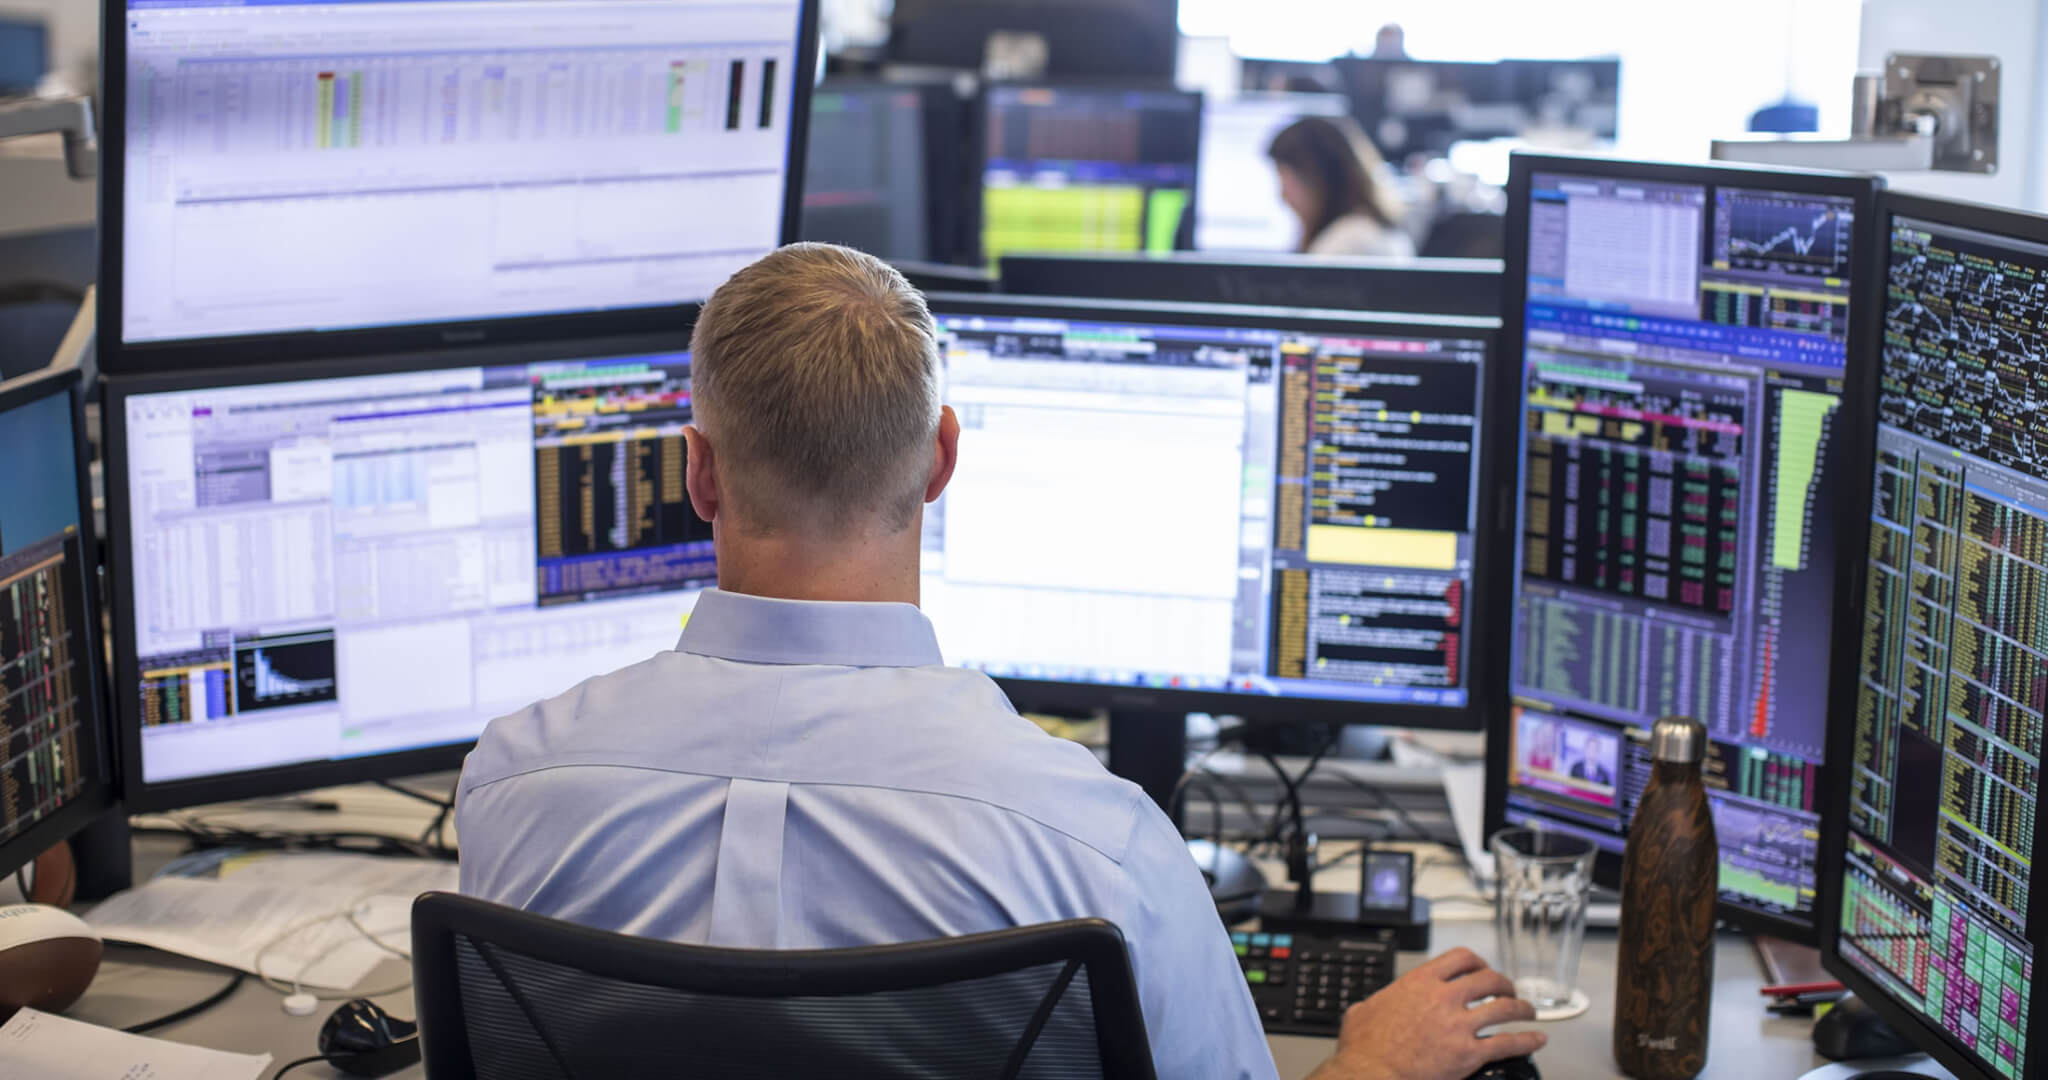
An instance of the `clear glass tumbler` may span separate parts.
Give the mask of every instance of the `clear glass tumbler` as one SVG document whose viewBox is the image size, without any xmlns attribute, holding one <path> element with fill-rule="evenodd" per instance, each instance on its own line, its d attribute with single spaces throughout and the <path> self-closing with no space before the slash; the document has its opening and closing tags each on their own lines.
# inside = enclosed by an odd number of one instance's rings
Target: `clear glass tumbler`
<svg viewBox="0 0 2048 1080">
<path fill-rule="evenodd" d="M 1489 839 L 1498 881 L 1496 922 L 1499 968 L 1516 985 L 1517 995 L 1540 1010 L 1565 1008 L 1571 1003 L 1578 978 L 1596 850 L 1592 841 L 1562 833 L 1512 827 L 1498 832 Z"/>
</svg>

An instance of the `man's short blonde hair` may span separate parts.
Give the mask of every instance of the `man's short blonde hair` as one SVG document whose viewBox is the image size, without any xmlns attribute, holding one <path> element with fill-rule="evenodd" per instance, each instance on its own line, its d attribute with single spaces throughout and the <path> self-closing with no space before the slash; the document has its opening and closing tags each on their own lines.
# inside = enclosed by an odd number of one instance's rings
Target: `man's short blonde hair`
<svg viewBox="0 0 2048 1080">
<path fill-rule="evenodd" d="M 937 330 L 922 295 L 889 265 L 858 251 L 827 244 L 799 243 L 780 248 L 740 271 L 715 291 L 698 316 L 691 347 L 694 421 L 714 447 L 723 500 L 737 507 L 742 526 L 766 531 L 842 526 L 879 517 L 892 529 L 908 528 L 923 500 L 941 408 Z"/>
</svg>

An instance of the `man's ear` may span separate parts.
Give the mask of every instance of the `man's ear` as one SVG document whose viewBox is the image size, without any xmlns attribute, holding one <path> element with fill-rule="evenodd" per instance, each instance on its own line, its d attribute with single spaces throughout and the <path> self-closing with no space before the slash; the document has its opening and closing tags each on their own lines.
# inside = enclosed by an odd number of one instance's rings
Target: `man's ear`
<svg viewBox="0 0 2048 1080">
<path fill-rule="evenodd" d="M 938 499 L 952 478 L 957 462 L 960 427 L 956 412 L 949 406 L 943 406 L 936 436 L 933 454 L 933 466 L 925 493 L 925 502 L 930 503 Z"/>
<path fill-rule="evenodd" d="M 683 431 L 686 453 L 685 483 L 691 504 L 698 517 L 705 522 L 715 522 L 720 506 L 720 496 L 715 469 L 715 453 L 710 443 L 701 430 L 694 425 L 687 425 Z"/>
</svg>

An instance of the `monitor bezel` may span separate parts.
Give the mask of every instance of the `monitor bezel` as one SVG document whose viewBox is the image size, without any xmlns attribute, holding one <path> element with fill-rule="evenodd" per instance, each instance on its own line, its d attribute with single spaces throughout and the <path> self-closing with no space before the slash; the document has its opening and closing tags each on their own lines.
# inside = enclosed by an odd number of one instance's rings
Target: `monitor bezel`
<svg viewBox="0 0 2048 1080">
<path fill-rule="evenodd" d="M 76 480 L 80 564 L 76 568 L 86 613 L 85 625 L 80 627 L 84 669 L 83 687 L 93 730 L 92 766 L 95 778 L 77 798 L 0 845 L 0 875 L 10 874 L 66 840 L 118 805 L 119 783 L 114 769 L 116 740 L 109 718 L 109 697 L 102 658 L 103 643 L 99 618 L 101 611 L 98 540 L 92 534 L 94 520 L 88 464 L 91 460 L 85 416 L 81 374 L 75 367 L 35 372 L 0 383 L 0 413 L 62 394 L 67 397 L 74 445 L 70 448 Z"/>
<path fill-rule="evenodd" d="M 1832 827 L 1823 827 L 1820 857 L 1822 897 L 1829 917 L 1820 919 L 1818 942 L 1822 966 L 1893 1028 L 1928 1053 L 1961 1080 L 2004 1080 L 2003 1075 L 1981 1068 L 1964 1047 L 1909 1008 L 1895 1001 L 1878 982 L 1840 954 L 1840 887 L 1845 875 L 1849 808 L 1854 786 L 1846 781 L 1846 766 L 1854 752 L 1860 680 L 1864 604 L 1836 604 L 1833 629 L 1837 641 L 1855 642 L 1858 648 L 1835 648 L 1829 682 L 1829 760 L 1840 777 L 1829 793 Z M 1891 224 L 1898 217 L 2048 244 L 2048 216 L 1995 208 L 1981 204 L 1888 192 L 1879 196 L 1876 218 L 1888 277 Z M 1874 395 L 1867 411 L 1869 419 L 1864 460 L 1856 480 L 1861 531 L 1851 536 L 1858 556 L 1839 568 L 1837 588 L 1849 596 L 1862 597 L 1867 578 L 1868 515 L 1874 491 L 1875 443 L 1880 425 Z M 2048 918 L 2048 899 L 2039 883 L 2030 883 L 2028 921 L 2030 935 Z M 2027 1034 L 2041 1030 L 2048 1019 L 2048 995 L 2033 1000 Z M 1883 311 L 1874 304 L 1870 319 L 1873 345 L 1881 345 Z M 2040 1076 L 2044 1073 L 2038 1047 L 2032 1049 L 2024 1077 Z M 2048 850 L 2041 829 L 2036 829 L 2032 858 L 2038 867 Z M 1881 369 L 1881 347 L 1873 358 Z"/>
<path fill-rule="evenodd" d="M 101 66 L 98 204 L 99 224 L 97 337 L 99 370 L 107 373 L 135 374 L 479 346 L 516 347 L 535 343 L 595 337 L 661 333 L 692 322 L 705 296 L 671 303 L 579 311 L 332 329 L 268 331 L 212 337 L 129 343 L 123 337 L 127 97 L 126 0 L 102 0 L 102 24 L 105 28 Z M 797 0 L 796 55 L 787 82 L 792 97 L 778 244 L 794 242 L 800 229 L 802 184 L 807 146 L 811 90 L 819 70 L 820 0 Z"/>
<path fill-rule="evenodd" d="M 445 350 L 328 359 L 301 364 L 193 369 L 184 371 L 102 377 L 106 514 L 106 569 L 112 626 L 112 724 L 122 763 L 121 794 L 131 813 L 153 812 L 209 803 L 285 794 L 315 788 L 390 779 L 459 768 L 475 740 L 389 753 L 296 763 L 153 783 L 143 776 L 139 686 L 140 666 L 134 633 L 135 617 L 131 491 L 127 482 L 129 452 L 126 400 L 137 395 L 327 379 L 653 353 L 683 353 L 689 349 L 688 335 L 671 333 L 531 344 L 517 349 Z"/>
<path fill-rule="evenodd" d="M 1191 116 L 1195 150 L 1185 212 L 1191 223 L 1200 201 L 1200 169 L 1206 101 L 1203 92 L 1147 83 L 1119 84 L 1113 81 L 1063 80 L 1056 77 L 1026 81 L 997 81 L 985 83 L 972 104 L 972 135 L 974 142 L 964 162 L 970 172 L 968 218 L 972 232 L 970 238 L 974 260 L 987 265 L 986 228 L 987 177 L 989 170 L 989 135 L 998 92 L 1045 90 L 1058 94 L 1142 94 L 1180 98 L 1192 103 Z M 1137 252 L 1110 252 L 1105 254 L 1129 256 L 1146 254 L 1142 244 Z"/>
<path fill-rule="evenodd" d="M 1006 254 L 1000 258 L 998 279 L 1004 290 L 1022 295 L 1080 295 L 1112 300 L 1194 300 L 1214 303 L 1317 308 L 1359 289 L 1371 304 L 1371 288 L 1400 276 L 1414 287 L 1402 291 L 1401 306 L 1375 309 L 1470 317 L 1499 317 L 1501 261 L 1490 259 L 1321 256 L 1286 253 L 1175 252 L 1168 254 L 1088 252 Z M 1040 282 L 1065 281 L 1060 292 L 1038 292 Z"/>
<path fill-rule="evenodd" d="M 1115 686 L 1090 683 L 999 677 L 994 679 L 1019 711 L 1171 713 L 1203 712 L 1235 716 L 1254 723 L 1368 724 L 1449 731 L 1481 731 L 1487 666 L 1480 662 L 1483 635 L 1474 634 L 1467 640 L 1467 704 L 1455 707 L 1361 702 L 1333 698 L 1281 697 L 1209 690 Z M 978 315 L 1283 329 L 1368 335 L 1466 335 L 1484 342 L 1489 353 L 1480 373 L 1480 408 L 1487 408 L 1487 369 L 1499 354 L 1497 318 L 1182 303 L 938 293 L 927 298 L 934 315 Z M 1474 530 L 1474 571 L 1465 625 L 1479 627 L 1491 614 L 1491 598 L 1482 587 L 1485 567 L 1492 553 L 1486 493 L 1493 483 L 1491 456 L 1479 447 Z M 1481 412 L 1479 430 L 1485 431 L 1487 412 Z"/>
<path fill-rule="evenodd" d="M 1527 284 L 1530 181 L 1535 173 L 1564 172 L 1591 177 L 1702 185 L 1729 185 L 1851 198 L 1857 218 L 1854 239 L 1866 264 L 1874 259 L 1876 202 L 1881 180 L 1871 175 L 1790 169 L 1657 163 L 1564 154 L 1517 154 L 1511 157 L 1502 292 L 1501 362 L 1495 365 L 1488 415 L 1515 418 L 1514 427 L 1520 426 Z M 1501 553 L 1487 588 L 1503 608 L 1485 638 L 1485 661 L 1491 664 L 1488 681 L 1496 695 L 1487 703 L 1488 715 L 1483 832 L 1489 836 L 1506 825 L 1510 730 L 1514 713 L 1510 664 L 1514 639 L 1516 491 L 1520 439 L 1493 449 L 1498 477 L 1494 550 Z M 1843 381 L 1840 434 L 1849 449 L 1846 467 L 1854 478 L 1864 467 L 1866 415 L 1874 411 L 1874 370 L 1855 371 L 1857 358 L 1872 356 L 1874 317 L 1881 294 L 1875 274 L 1866 271 L 1851 287 L 1851 316 Z M 1830 898 L 1817 887 L 1813 919 L 1807 920 L 1772 914 L 1728 902 L 1717 902 L 1718 918 L 1731 925 L 1808 945 L 1817 942 L 1817 926 Z M 1817 769 L 1816 805 L 1823 808 L 1821 832 L 1828 833 L 1836 769 L 1826 764 Z M 1595 882 L 1610 889 L 1619 886 L 1623 857 L 1603 850 L 1596 859 Z M 1845 492 L 1833 508 L 1838 538 L 1858 515 Z M 1816 868 L 1825 854 L 1816 851 Z"/>
</svg>

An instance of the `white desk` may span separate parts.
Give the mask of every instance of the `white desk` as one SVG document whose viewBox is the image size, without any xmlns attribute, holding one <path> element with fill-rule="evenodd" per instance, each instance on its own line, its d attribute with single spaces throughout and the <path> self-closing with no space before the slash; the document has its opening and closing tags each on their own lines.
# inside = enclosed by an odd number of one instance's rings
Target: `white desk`
<svg viewBox="0 0 2048 1080">
<path fill-rule="evenodd" d="M 1789 1080 L 1822 1063 L 1811 1051 L 1809 1022 L 1776 1019 L 1763 1010 L 1761 967 L 1746 939 L 1730 935 L 1719 942 L 1710 1059 L 1705 1076 L 1761 1080 Z M 94 986 L 69 1015 L 116 1028 L 160 1015 L 203 998 L 227 976 L 175 958 L 114 947 Z M 304 1019 L 283 1014 L 278 994 L 251 977 L 233 997 L 207 1013 L 153 1033 L 158 1036 L 223 1050 L 272 1053 L 278 1064 L 316 1053 L 315 1038 L 332 1005 Z M 1616 1077 L 1609 1046 L 1615 954 L 1614 934 L 1597 932 L 1589 937 L 1582 961 L 1581 984 L 1593 1001 L 1592 1010 L 1577 1019 L 1542 1026 L 1551 1043 L 1536 1059 L 1547 1080 Z M 1274 1036 L 1270 1041 L 1283 1080 L 1305 1077 L 1332 1050 L 1333 1040 L 1295 1036 Z M 1463 945 L 1490 959 L 1494 953 L 1491 922 L 1438 920 L 1433 932 L 1434 952 Z M 182 840 L 166 837 L 138 837 L 136 844 L 136 873 L 146 877 L 182 849 Z M 406 965 L 393 959 L 371 974 L 363 987 L 390 986 L 407 978 Z M 409 992 L 377 999 L 397 1016 L 411 1018 L 415 1011 Z M 403 806 L 386 793 L 342 790 L 388 807 L 394 819 L 404 816 Z M 290 1080 L 325 1080 L 343 1075 L 322 1064 L 295 1070 Z M 336 828 L 335 815 L 292 821 L 304 828 Z M 425 1076 L 417 1066 L 395 1075 L 409 1079 Z M 1420 954 L 1403 954 L 1404 967 L 1424 959 Z M 426 821 L 419 813 L 413 830 Z"/>
</svg>

